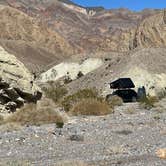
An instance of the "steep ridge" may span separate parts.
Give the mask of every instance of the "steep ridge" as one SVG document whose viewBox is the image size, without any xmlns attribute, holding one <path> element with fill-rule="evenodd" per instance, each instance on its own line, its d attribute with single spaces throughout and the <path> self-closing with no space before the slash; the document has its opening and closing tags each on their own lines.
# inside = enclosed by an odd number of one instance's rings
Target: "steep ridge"
<svg viewBox="0 0 166 166">
<path fill-rule="evenodd" d="M 20 58 L 20 60 L 26 64 L 29 64 L 28 67 L 30 68 L 34 65 L 30 66 L 29 66 L 31 61 L 39 67 L 40 67 L 41 64 L 46 65 L 47 65 L 54 61 L 58 59 L 62 59 L 72 54 L 73 54 L 74 50 L 72 46 L 62 37 L 57 33 L 52 31 L 47 27 L 40 22 L 33 18 L 20 11 L 10 7 L 0 5 L 0 13 L 1 17 L 0 24 L 0 42 L 7 50 Z M 22 57 L 21 59 L 20 57 L 20 53 Z"/>
<path fill-rule="evenodd" d="M 151 47 L 155 47 L 166 46 L 166 20 L 166 10 L 162 11 L 160 13 L 145 19 L 140 25 L 137 30 L 136 33 L 136 35 L 134 41 L 134 47 L 144 47 L 142 48 Z"/>
<path fill-rule="evenodd" d="M 32 1 L 28 0 L 6 0 L 2 0 L 5 4 L 18 9 L 31 16 L 40 19 L 44 24 L 60 34 L 72 45 L 80 52 L 78 53 L 84 52 L 113 51 L 119 51 L 123 52 L 128 51 L 135 48 L 135 40 L 136 32 L 138 27 L 142 21 L 150 16 L 158 14 L 161 10 L 145 10 L 141 12 L 133 12 L 126 9 L 107 10 L 94 8 L 85 8 L 72 3 L 73 2 L 68 1 L 48 0 L 44 1 L 44 0 L 39 1 L 35 0 Z"/>
</svg>

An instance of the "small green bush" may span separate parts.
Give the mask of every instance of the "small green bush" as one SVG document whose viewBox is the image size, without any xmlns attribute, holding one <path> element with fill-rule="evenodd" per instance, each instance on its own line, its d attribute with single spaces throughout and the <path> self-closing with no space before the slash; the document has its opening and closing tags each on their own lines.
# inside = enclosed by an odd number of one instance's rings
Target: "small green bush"
<svg viewBox="0 0 166 166">
<path fill-rule="evenodd" d="M 113 112 L 113 109 L 109 106 L 107 102 L 103 101 L 99 101 L 99 100 L 92 98 L 88 98 L 90 99 L 84 99 L 77 103 L 69 112 L 70 114 L 75 115 L 94 115 L 96 116 L 105 115 L 109 114 Z"/>
<path fill-rule="evenodd" d="M 94 98 L 100 100 L 101 100 L 101 97 L 99 97 L 96 89 L 82 89 L 84 90 L 80 90 L 77 92 L 64 98 L 62 102 L 61 103 L 62 106 L 67 113 L 70 109 L 71 109 L 73 105 L 80 101 L 80 100 L 90 98 Z"/>
<path fill-rule="evenodd" d="M 56 103 L 60 101 L 68 92 L 66 88 L 65 87 L 60 85 L 61 84 L 55 83 L 57 84 L 50 83 L 48 87 L 47 88 L 43 88 L 43 90 L 45 93 L 46 97 L 51 99 Z"/>
</svg>

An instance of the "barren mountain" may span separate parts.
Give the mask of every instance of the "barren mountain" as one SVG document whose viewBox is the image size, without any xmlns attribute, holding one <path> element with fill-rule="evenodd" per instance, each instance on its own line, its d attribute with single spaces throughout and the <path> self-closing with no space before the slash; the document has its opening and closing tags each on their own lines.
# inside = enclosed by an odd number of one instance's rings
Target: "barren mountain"
<svg viewBox="0 0 166 166">
<path fill-rule="evenodd" d="M 43 24 L 49 27 L 57 33 L 57 32 L 61 35 L 72 45 L 81 53 L 86 51 L 90 52 L 107 51 L 128 51 L 138 46 L 137 41 L 142 35 L 138 32 L 144 22 L 146 23 L 149 17 L 150 16 L 157 15 L 163 11 L 158 10 L 144 10 L 141 12 L 133 12 L 126 9 L 106 10 L 102 8 L 86 8 L 77 5 L 67 0 L 43 0 L 39 1 L 35 0 L 3 0 L 1 3 L 18 9 L 22 11 L 32 17 L 42 20 Z M 162 14 L 160 14 L 160 18 L 162 19 Z"/>
<path fill-rule="evenodd" d="M 29 69 L 41 67 L 41 65 L 47 65 L 62 58 L 63 56 L 67 56 L 68 55 L 73 54 L 74 49 L 73 48 L 62 36 L 57 33 L 52 31 L 47 27 L 40 22 L 35 19 L 16 9 L 9 7 L 0 5 L 0 13 L 1 17 L 0 24 L 0 44 L 10 52 L 15 54 L 22 61 L 26 64 Z"/>
<path fill-rule="evenodd" d="M 85 85 L 94 85 L 94 80 L 103 78 L 102 86 L 106 80 L 128 75 L 132 77 L 140 87 L 138 79 L 143 72 L 148 78 L 142 80 L 142 84 L 146 86 L 149 90 L 155 84 L 160 88 L 164 88 L 165 78 L 165 72 L 163 68 L 165 60 L 164 55 L 160 54 L 165 52 L 165 48 L 160 48 L 156 49 L 155 47 L 165 47 L 166 45 L 165 35 L 166 21 L 166 14 L 164 10 L 157 10 L 147 9 L 140 12 L 134 12 L 126 9 L 106 10 L 102 8 L 85 8 L 75 4 L 67 0 L 13 0 L 2 0 L 1 3 L 7 7 L 2 6 L 0 12 L 2 18 L 0 21 L 0 31 L 1 45 L 9 51 L 16 55 L 19 59 L 25 63 L 27 67 L 36 71 L 38 67 L 43 69 L 50 68 L 55 64 L 64 62 L 69 55 L 76 54 L 75 56 L 81 57 L 85 54 L 84 58 L 88 57 L 90 51 L 95 58 L 100 53 L 101 57 L 105 57 L 107 51 L 108 53 L 107 59 L 113 60 L 109 71 L 105 64 L 96 71 L 94 75 L 89 74 L 81 79 L 81 82 L 76 85 L 75 83 L 71 83 L 72 87 L 78 86 L 79 88 Z M 160 63 L 154 64 L 158 59 L 162 60 L 162 66 Z M 156 83 L 158 77 L 162 77 L 159 84 Z M 148 79 L 154 80 L 145 85 Z M 95 85 L 99 84 L 99 88 L 102 88 L 100 82 Z M 150 48 L 146 50 L 142 48 Z M 69 70 L 65 68 L 63 71 Z M 97 74 L 101 72 L 101 76 Z M 140 56 L 134 56 L 138 54 Z M 104 72 L 106 72 L 104 77 Z"/>
</svg>

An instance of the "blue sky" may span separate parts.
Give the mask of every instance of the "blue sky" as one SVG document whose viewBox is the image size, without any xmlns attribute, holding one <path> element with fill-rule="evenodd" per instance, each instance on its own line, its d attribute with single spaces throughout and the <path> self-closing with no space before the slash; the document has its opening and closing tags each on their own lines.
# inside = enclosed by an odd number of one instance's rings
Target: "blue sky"
<svg viewBox="0 0 166 166">
<path fill-rule="evenodd" d="M 80 5 L 87 6 L 103 6 L 108 9 L 113 8 L 119 8 L 123 7 L 124 8 L 128 8 L 132 10 L 138 10 L 136 11 L 141 10 L 147 8 L 166 8 L 166 0 L 74 0 L 72 1 Z"/>
</svg>

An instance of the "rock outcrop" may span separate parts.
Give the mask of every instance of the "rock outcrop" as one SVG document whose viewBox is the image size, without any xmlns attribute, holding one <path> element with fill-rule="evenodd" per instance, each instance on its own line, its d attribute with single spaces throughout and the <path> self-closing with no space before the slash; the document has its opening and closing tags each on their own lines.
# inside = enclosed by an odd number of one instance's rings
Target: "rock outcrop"
<svg viewBox="0 0 166 166">
<path fill-rule="evenodd" d="M 21 108 L 26 103 L 35 103 L 42 98 L 42 93 L 40 91 L 36 91 L 34 94 L 26 92 L 18 88 L 14 88 L 9 86 L 7 87 L 0 87 L 0 105 L 1 105 L 0 109 L 0 113 L 6 113 L 15 112 L 17 108 Z M 2 80 L 1 80 L 0 84 L 5 82 Z"/>
<path fill-rule="evenodd" d="M 42 94 L 41 95 L 40 89 L 34 82 L 34 77 L 26 68 L 20 61 L 18 61 L 16 57 L 12 55 L 7 52 L 1 47 L 0 48 L 0 78 L 1 76 L 0 83 L 0 103 L 6 107 L 7 109 L 14 110 L 17 108 L 21 107 L 26 102 L 35 102 L 40 99 Z"/>
<path fill-rule="evenodd" d="M 47 27 L 51 28 L 55 32 L 63 36 L 64 40 L 74 47 L 76 51 L 80 53 L 85 52 L 89 52 L 108 51 L 106 52 L 115 51 L 129 51 L 130 49 L 134 49 L 133 44 L 135 38 L 135 34 L 138 27 L 142 21 L 150 16 L 158 14 L 161 11 L 157 10 L 145 10 L 141 12 L 133 12 L 126 9 L 106 10 L 102 8 L 85 8 L 65 0 L 46 0 L 48 1 L 42 0 L 39 1 L 35 0 L 34 1 L 28 0 L 3 0 L 3 4 L 7 5 L 22 11 L 36 20 L 42 20 L 42 23 Z M 59 42 L 56 40 L 60 47 L 63 42 Z M 67 50 L 65 46 L 64 44 L 64 50 Z M 68 52 L 65 53 L 68 54 Z"/>
<path fill-rule="evenodd" d="M 0 85 L 2 84 L 2 86 L 9 86 L 5 84 L 10 84 L 12 88 L 13 87 L 19 88 L 22 90 L 26 91 L 30 93 L 34 93 L 34 92 L 37 88 L 37 87 L 34 83 L 33 85 L 34 77 L 28 70 L 24 65 L 24 64 L 19 61 L 15 56 L 10 54 L 7 52 L 1 47 L 0 48 L 0 75 L 2 79 L 6 82 L 1 82 Z"/>
<path fill-rule="evenodd" d="M 43 82 L 54 81 L 59 79 L 63 77 L 68 77 L 73 80 L 77 78 L 80 74 L 81 72 L 84 75 L 100 67 L 103 63 L 103 61 L 99 58 L 90 58 L 85 60 L 81 63 L 77 62 L 67 62 L 61 63 L 53 67 L 47 71 L 41 74 L 39 80 L 39 81 Z"/>
<path fill-rule="evenodd" d="M 165 9 L 158 14 L 156 14 L 152 16 L 145 19 L 144 20 L 139 26 L 136 32 L 136 34 L 134 40 L 134 48 L 139 47 L 145 48 L 154 47 L 161 47 L 166 46 L 166 18 Z"/>
</svg>

